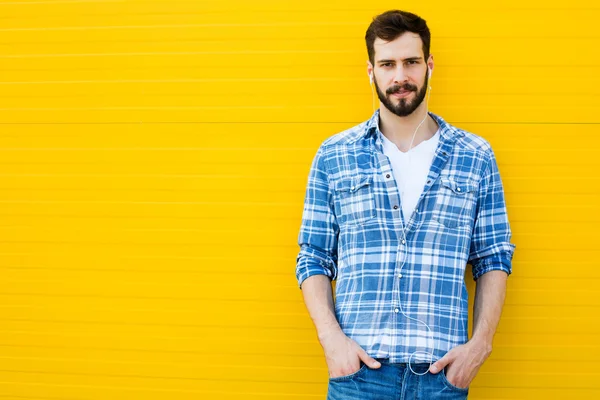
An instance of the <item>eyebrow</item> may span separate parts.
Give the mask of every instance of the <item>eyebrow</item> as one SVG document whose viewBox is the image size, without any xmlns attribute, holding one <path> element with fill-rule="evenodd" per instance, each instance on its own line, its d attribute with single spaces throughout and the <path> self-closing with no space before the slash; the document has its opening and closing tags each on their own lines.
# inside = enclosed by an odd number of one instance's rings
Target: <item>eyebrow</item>
<svg viewBox="0 0 600 400">
<path fill-rule="evenodd" d="M 400 61 L 413 61 L 420 60 L 423 58 L 421 57 L 410 57 L 408 58 L 403 59 Z M 389 59 L 386 59 L 382 60 L 378 60 L 377 63 L 385 63 L 390 62 L 394 62 L 397 60 Z"/>
</svg>

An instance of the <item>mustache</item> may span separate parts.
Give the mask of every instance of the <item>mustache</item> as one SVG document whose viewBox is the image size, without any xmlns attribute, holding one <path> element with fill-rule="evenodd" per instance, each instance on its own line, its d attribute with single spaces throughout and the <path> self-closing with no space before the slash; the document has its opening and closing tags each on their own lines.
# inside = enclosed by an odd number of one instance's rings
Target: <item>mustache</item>
<svg viewBox="0 0 600 400">
<path fill-rule="evenodd" d="M 406 85 L 395 85 L 390 87 L 386 90 L 386 94 L 394 94 L 400 92 L 401 90 L 410 91 L 416 91 L 417 87 L 409 84 L 404 84 Z"/>
</svg>

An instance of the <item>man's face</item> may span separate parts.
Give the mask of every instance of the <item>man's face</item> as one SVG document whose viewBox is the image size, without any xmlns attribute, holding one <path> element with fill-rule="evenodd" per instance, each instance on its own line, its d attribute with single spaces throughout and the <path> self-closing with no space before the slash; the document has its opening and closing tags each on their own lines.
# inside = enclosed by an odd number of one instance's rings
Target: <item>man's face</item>
<svg viewBox="0 0 600 400">
<path fill-rule="evenodd" d="M 379 98 L 383 106 L 393 113 L 401 117 L 408 116 L 416 110 L 425 98 L 428 84 L 427 65 L 423 58 L 422 41 L 418 34 L 407 32 L 390 42 L 377 38 L 374 43 L 375 54 L 374 59 L 374 84 Z"/>
</svg>

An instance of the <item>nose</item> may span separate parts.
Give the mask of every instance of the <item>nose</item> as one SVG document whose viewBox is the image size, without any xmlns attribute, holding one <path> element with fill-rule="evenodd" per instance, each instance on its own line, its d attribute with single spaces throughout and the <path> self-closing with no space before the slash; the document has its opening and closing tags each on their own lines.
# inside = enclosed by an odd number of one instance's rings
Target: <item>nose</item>
<svg viewBox="0 0 600 400">
<path fill-rule="evenodd" d="M 407 75 L 403 65 L 401 64 L 397 66 L 396 71 L 394 78 L 394 83 L 401 84 L 407 80 Z"/>
</svg>

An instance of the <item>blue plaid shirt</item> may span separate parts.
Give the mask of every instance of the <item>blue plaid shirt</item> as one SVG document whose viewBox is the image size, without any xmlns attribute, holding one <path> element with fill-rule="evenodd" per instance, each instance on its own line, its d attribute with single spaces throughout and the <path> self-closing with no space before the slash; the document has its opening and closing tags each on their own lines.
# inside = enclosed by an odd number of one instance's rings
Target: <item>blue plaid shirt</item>
<svg viewBox="0 0 600 400">
<path fill-rule="evenodd" d="M 300 250 L 296 260 L 296 276 L 300 289 L 303 281 L 311 275 L 322 274 L 335 281 L 335 314 L 343 332 L 355 341 L 372 357 L 389 358 L 391 362 L 427 362 L 439 359 L 454 347 L 468 341 L 468 295 L 465 282 L 466 263 L 471 263 L 475 281 L 487 271 L 500 270 L 510 274 L 515 245 L 510 243 L 511 235 L 502 183 L 494 153 L 489 143 L 481 137 L 453 126 L 429 111 L 440 128 L 440 138 L 425 185 L 414 211 L 405 225 L 401 216 L 401 200 L 389 160 L 383 151 L 382 134 L 378 128 L 379 114 L 378 109 L 369 120 L 326 139 L 317 150 L 309 174 L 298 242 Z"/>
</svg>

